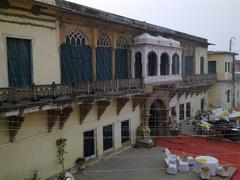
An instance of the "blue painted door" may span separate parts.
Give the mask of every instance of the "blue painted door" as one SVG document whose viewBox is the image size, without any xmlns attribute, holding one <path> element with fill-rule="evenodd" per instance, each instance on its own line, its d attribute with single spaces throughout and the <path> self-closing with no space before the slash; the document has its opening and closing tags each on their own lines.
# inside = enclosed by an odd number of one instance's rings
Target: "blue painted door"
<svg viewBox="0 0 240 180">
<path fill-rule="evenodd" d="M 185 75 L 192 76 L 193 74 L 193 56 L 185 56 Z"/>
<path fill-rule="evenodd" d="M 66 84 L 79 83 L 86 81 L 90 81 L 92 78 L 92 56 L 91 49 L 89 46 L 85 45 L 76 45 L 65 44 L 61 45 L 61 75 L 62 83 Z"/>
<path fill-rule="evenodd" d="M 7 38 L 7 48 L 8 68 L 8 72 L 9 86 L 12 87 L 26 87 L 31 86 L 32 82 L 32 74 L 31 53 L 31 40 L 12 38 Z"/>
<path fill-rule="evenodd" d="M 97 80 L 101 80 L 99 81 L 106 80 L 111 80 L 112 78 L 112 59 L 111 48 L 107 47 L 97 47 L 96 52 L 96 74 Z"/>
</svg>

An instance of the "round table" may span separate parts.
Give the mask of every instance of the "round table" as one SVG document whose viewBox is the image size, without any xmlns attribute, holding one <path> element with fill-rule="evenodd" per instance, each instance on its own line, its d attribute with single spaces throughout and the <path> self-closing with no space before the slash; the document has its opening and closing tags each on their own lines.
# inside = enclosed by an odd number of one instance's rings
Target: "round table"
<svg viewBox="0 0 240 180">
<path fill-rule="evenodd" d="M 194 167 L 197 172 L 198 172 L 200 167 L 206 166 L 210 169 L 211 175 L 211 176 L 215 176 L 216 174 L 216 170 L 219 165 L 219 163 L 217 159 L 211 156 L 198 156 L 195 158 L 196 162 L 194 166 L 197 166 L 195 167 Z"/>
</svg>

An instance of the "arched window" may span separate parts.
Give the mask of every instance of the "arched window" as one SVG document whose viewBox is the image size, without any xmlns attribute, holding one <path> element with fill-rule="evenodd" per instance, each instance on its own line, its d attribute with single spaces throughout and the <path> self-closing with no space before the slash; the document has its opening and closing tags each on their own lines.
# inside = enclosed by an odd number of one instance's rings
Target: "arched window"
<svg viewBox="0 0 240 180">
<path fill-rule="evenodd" d="M 169 55 L 167 53 L 163 53 L 161 56 L 161 63 L 160 67 L 161 75 L 169 75 Z"/>
<path fill-rule="evenodd" d="M 62 44 L 60 48 L 61 66 L 61 79 L 62 83 L 66 84 L 79 83 L 86 81 L 90 81 L 92 78 L 92 54 L 90 46 L 88 45 L 88 41 L 87 39 L 81 32 L 77 31 L 72 31 L 66 36 L 65 43 Z"/>
<path fill-rule="evenodd" d="M 73 31 L 69 33 L 66 37 L 66 44 L 77 45 L 88 45 L 89 43 L 87 39 L 81 32 L 77 31 Z"/>
<path fill-rule="evenodd" d="M 112 79 L 112 52 L 111 48 L 110 39 L 106 34 L 102 34 L 98 39 L 97 41 L 96 58 L 96 72 L 97 80 L 101 80 L 101 81 L 105 80 L 109 80 Z"/>
<path fill-rule="evenodd" d="M 109 37 L 105 34 L 103 34 L 98 38 L 97 42 L 97 46 L 100 47 L 110 47 L 110 41 Z"/>
<path fill-rule="evenodd" d="M 148 76 L 156 76 L 157 74 L 157 56 L 155 52 L 151 51 L 148 55 Z"/>
<path fill-rule="evenodd" d="M 135 55 L 135 66 L 134 64 L 135 72 L 135 78 L 142 78 L 142 61 L 141 63 L 142 56 L 140 52 L 137 52 Z"/>
<path fill-rule="evenodd" d="M 127 45 L 126 41 L 122 38 L 118 39 L 118 41 L 116 43 L 116 47 L 119 49 L 127 49 Z"/>
<path fill-rule="evenodd" d="M 127 79 L 128 77 L 128 54 L 127 45 L 126 41 L 122 38 L 120 38 L 116 43 L 115 58 L 115 62 L 116 78 L 119 79 Z"/>
<path fill-rule="evenodd" d="M 175 75 L 179 75 L 180 71 L 179 72 L 180 68 L 180 62 L 178 54 L 175 53 L 172 58 L 172 74 Z"/>
</svg>

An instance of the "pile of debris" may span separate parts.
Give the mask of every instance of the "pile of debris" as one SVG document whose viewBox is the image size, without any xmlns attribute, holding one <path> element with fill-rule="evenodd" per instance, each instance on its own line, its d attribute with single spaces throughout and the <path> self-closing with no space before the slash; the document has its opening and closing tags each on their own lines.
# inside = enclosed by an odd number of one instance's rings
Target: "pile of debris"
<svg viewBox="0 0 240 180">
<path fill-rule="evenodd" d="M 236 142 L 240 142 L 240 111 L 234 110 L 231 113 L 226 110 L 223 108 L 218 108 L 207 112 L 201 111 L 197 113 L 193 122 L 194 129 L 197 135 L 208 135 L 209 137 L 222 138 L 226 138 Z"/>
</svg>

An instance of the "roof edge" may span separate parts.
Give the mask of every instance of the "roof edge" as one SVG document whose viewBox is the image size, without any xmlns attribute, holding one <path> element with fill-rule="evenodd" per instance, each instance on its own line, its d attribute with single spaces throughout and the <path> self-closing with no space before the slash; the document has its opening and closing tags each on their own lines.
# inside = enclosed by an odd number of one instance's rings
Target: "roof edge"
<svg viewBox="0 0 240 180">
<path fill-rule="evenodd" d="M 209 45 L 208 40 L 205 38 L 200 37 L 177 31 L 163 27 L 142 21 L 137 20 L 122 16 L 104 11 L 96 9 L 86 6 L 71 2 L 63 0 L 54 0 L 56 1 L 56 5 L 52 5 L 54 6 L 61 9 L 67 10 L 74 13 L 85 16 L 95 18 L 102 20 L 108 21 L 120 24 L 127 25 L 131 27 L 138 28 L 144 30 L 162 33 L 168 35 L 170 35 L 181 38 L 186 39 L 197 42 L 202 44 Z"/>
</svg>

